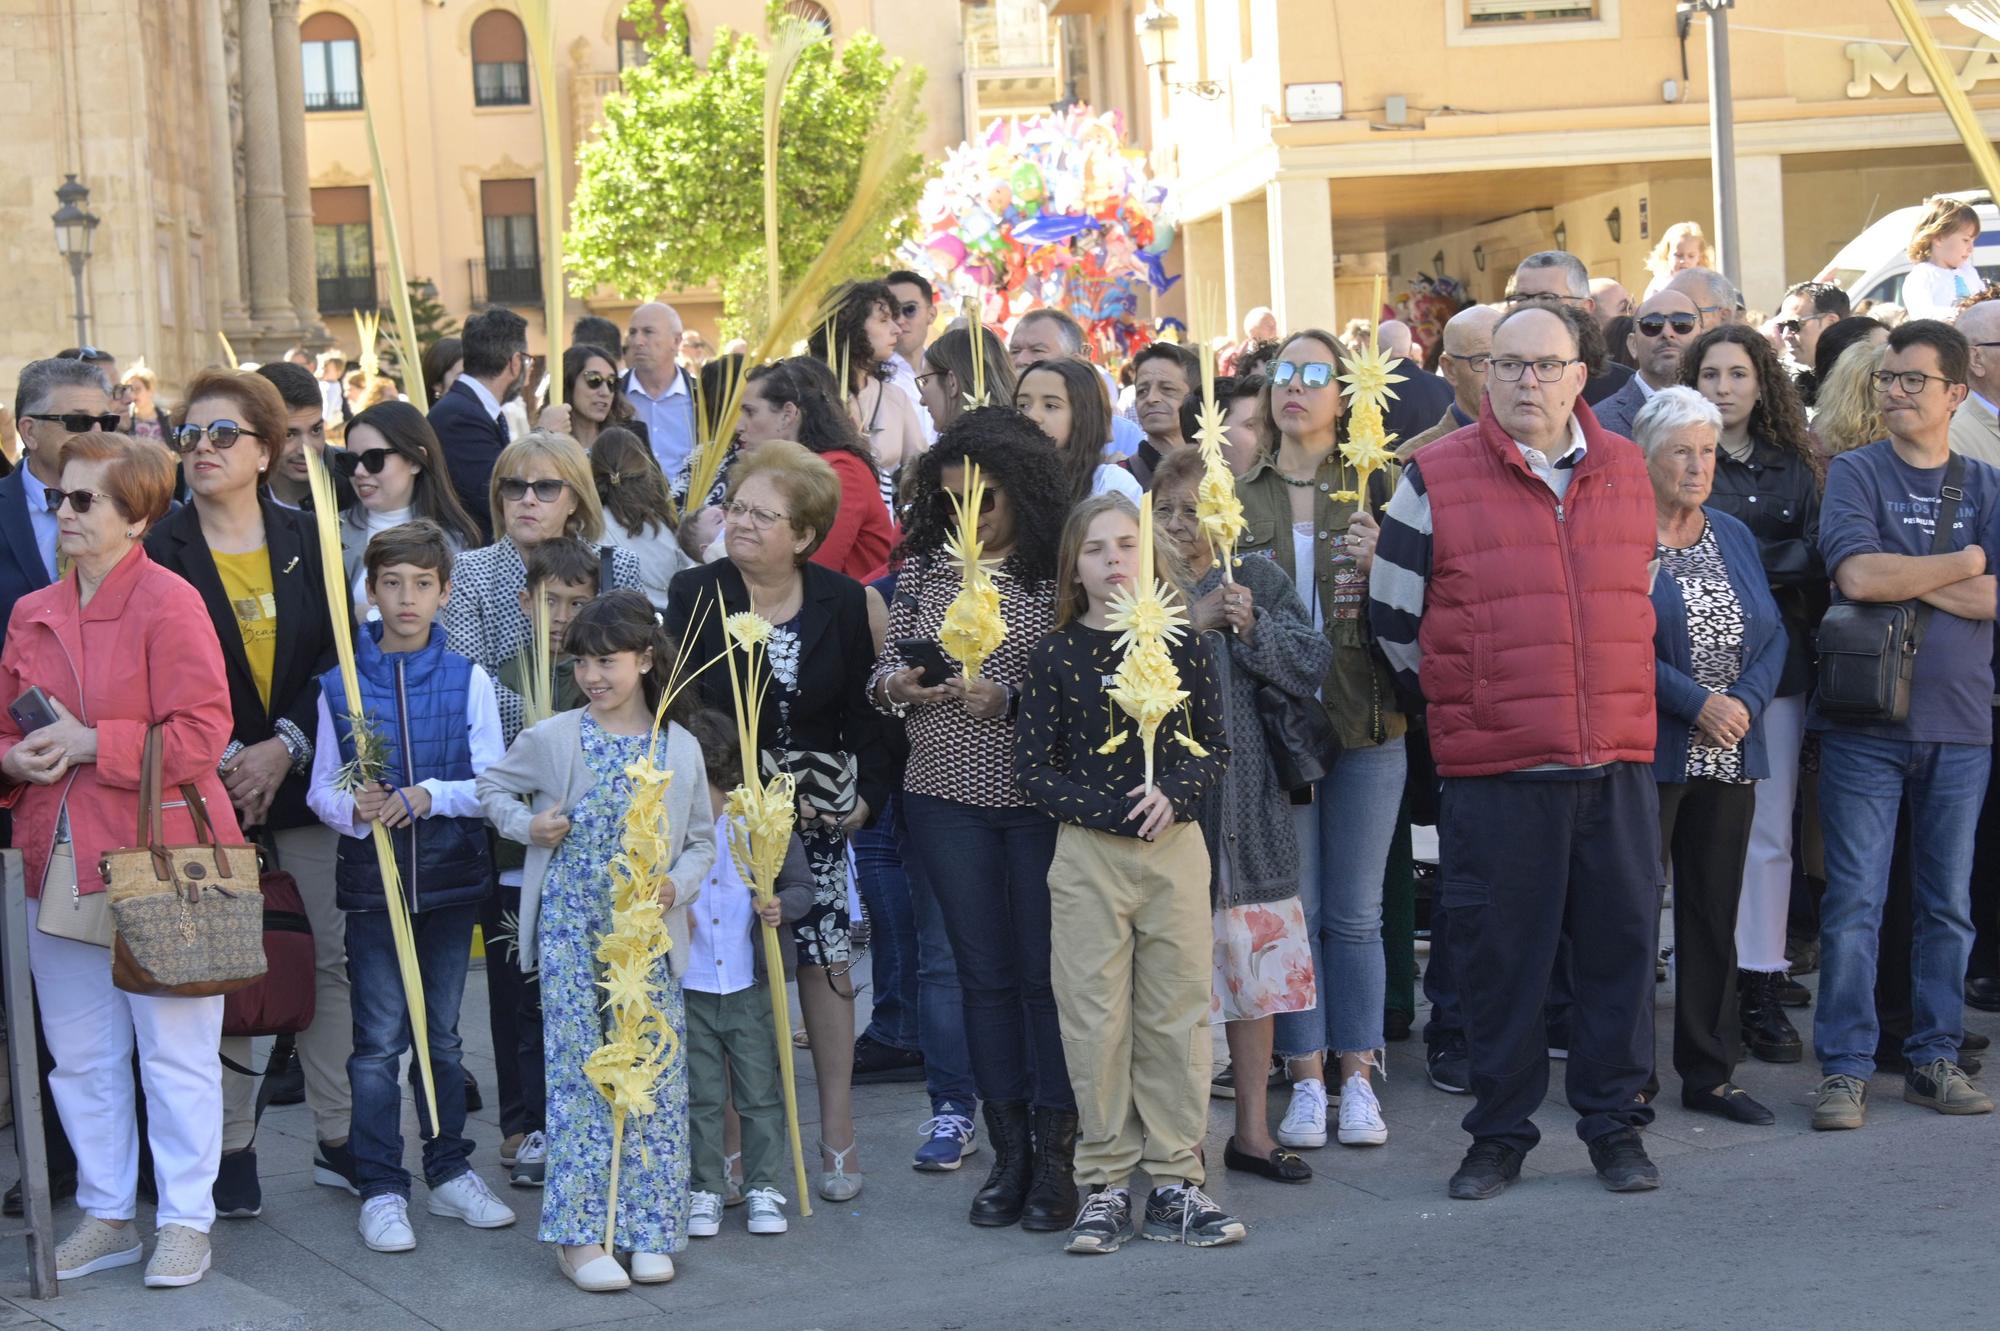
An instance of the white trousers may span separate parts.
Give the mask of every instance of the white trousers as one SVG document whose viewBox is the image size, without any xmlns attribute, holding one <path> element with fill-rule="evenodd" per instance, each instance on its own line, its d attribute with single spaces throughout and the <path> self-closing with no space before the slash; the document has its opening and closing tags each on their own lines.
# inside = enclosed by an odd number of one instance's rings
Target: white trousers
<svg viewBox="0 0 2000 1331">
<path fill-rule="evenodd" d="M 1773 699 L 1761 718 L 1772 775 L 1757 783 L 1755 807 L 1742 883 L 1735 934 L 1739 968 L 1749 971 L 1775 973 L 1788 970 L 1785 952 L 1788 913 L 1793 877 L 1793 827 L 1806 708 L 1805 695 Z"/>
<path fill-rule="evenodd" d="M 77 1157 L 79 1209 L 102 1220 L 130 1220 L 136 1217 L 139 1149 L 131 1060 L 136 1036 L 159 1198 L 157 1222 L 208 1232 L 215 1216 L 212 1192 L 221 1153 L 222 1104 L 220 1066 L 215 1054 L 223 1016 L 224 998 L 163 998 L 127 994 L 113 986 L 109 950 L 41 933 L 36 926 L 39 901 L 27 902 L 30 963 L 48 1045 L 56 1066 L 49 1078 L 56 1109 Z"/>
</svg>

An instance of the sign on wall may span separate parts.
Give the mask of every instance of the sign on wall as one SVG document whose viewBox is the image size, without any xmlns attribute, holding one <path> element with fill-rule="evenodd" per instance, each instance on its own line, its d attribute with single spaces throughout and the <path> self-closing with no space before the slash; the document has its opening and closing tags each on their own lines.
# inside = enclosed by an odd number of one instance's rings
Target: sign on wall
<svg viewBox="0 0 2000 1331">
<path fill-rule="evenodd" d="M 1904 43 L 1890 46 L 1874 43 L 1856 42 L 1847 44 L 1844 49 L 1852 68 L 1845 91 L 1848 98 L 1864 98 L 1876 89 L 1894 90 L 1906 83 L 1909 94 L 1928 95 L 1936 90 L 1922 68 L 1913 49 Z M 1957 77 L 1960 90 L 1970 91 L 1983 82 L 2000 80 L 2000 43 L 1983 36 L 1968 53 Z"/>
</svg>

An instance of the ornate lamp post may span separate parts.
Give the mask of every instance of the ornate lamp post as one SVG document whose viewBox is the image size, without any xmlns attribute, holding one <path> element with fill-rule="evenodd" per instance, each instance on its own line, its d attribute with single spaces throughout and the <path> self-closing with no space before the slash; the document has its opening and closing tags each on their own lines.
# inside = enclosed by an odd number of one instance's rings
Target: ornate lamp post
<svg viewBox="0 0 2000 1331">
<path fill-rule="evenodd" d="M 89 345 L 89 320 L 83 279 L 84 267 L 91 255 L 93 233 L 101 220 L 86 209 L 90 191 L 72 173 L 66 173 L 65 182 L 56 191 L 60 207 L 52 216 L 58 253 L 66 258 L 73 278 L 77 340 L 79 346 Z"/>
</svg>

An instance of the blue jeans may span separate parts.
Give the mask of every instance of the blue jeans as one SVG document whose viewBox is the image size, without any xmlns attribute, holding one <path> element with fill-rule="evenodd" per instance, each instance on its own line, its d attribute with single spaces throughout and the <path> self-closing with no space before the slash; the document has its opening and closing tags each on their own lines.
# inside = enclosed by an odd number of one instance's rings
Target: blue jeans
<svg viewBox="0 0 2000 1331">
<path fill-rule="evenodd" d="M 1275 1052 L 1288 1058 L 1322 1052 L 1363 1053 L 1382 1049 L 1386 969 L 1381 937 L 1384 877 L 1407 772 L 1403 738 L 1397 737 L 1377 746 L 1341 751 L 1332 771 L 1315 786 L 1313 803 L 1293 809 L 1300 853 L 1301 895 L 1315 972 L 1316 1006 L 1275 1016 Z"/>
<path fill-rule="evenodd" d="M 1962 1028 L 1963 981 L 1973 938 L 1969 886 L 1974 838 L 1992 760 L 1987 745 L 1912 742 L 1831 729 L 1821 734 L 1820 795 L 1827 881 L 1821 912 L 1821 983 L 1814 1033 L 1815 1052 L 1825 1075 L 1871 1076 L 1879 1031 L 1874 995 L 1878 947 L 1899 809 L 1906 801 L 1915 835 L 1910 840 L 1912 887 L 1911 981 L 1912 1022 L 1902 1050 L 1913 1068 L 1943 1057 L 1955 1061 Z"/>
<path fill-rule="evenodd" d="M 895 825 L 916 933 L 915 968 L 919 1046 L 925 1059 L 927 1089 L 935 1114 L 947 1103 L 972 1118 L 978 1099 L 967 1042 L 963 993 L 942 910 L 912 841 L 902 801 L 907 797 L 899 794 L 892 805 L 896 812 Z"/>
<path fill-rule="evenodd" d="M 400 1058 L 411 1045 L 410 1024 L 388 914 L 381 910 L 346 914 L 347 961 L 352 991 L 354 1047 L 347 1064 L 354 1108 L 349 1142 L 362 1198 L 391 1193 L 408 1198 L 411 1177 L 402 1165 Z M 470 958 L 470 940 L 480 907 L 474 903 L 421 912 L 413 917 L 412 926 L 423 990 L 439 1131 L 422 1146 L 426 1184 L 435 1188 L 467 1172 L 472 1144 L 464 1135 L 466 1108 L 458 1019 Z"/>
<path fill-rule="evenodd" d="M 871 930 L 869 945 L 873 1003 L 864 1037 L 901 1051 L 919 1050 L 918 941 L 904 859 L 896 830 L 902 820 L 898 797 L 892 795 L 874 826 L 855 831 L 851 837 L 857 885 L 869 915 Z"/>
<path fill-rule="evenodd" d="M 1035 809 L 982 807 L 905 792 L 903 798 L 915 856 L 941 908 L 962 988 L 965 1035 L 978 1092 L 986 1100 L 1025 1102 L 1051 1109 L 1075 1111 L 1050 970 L 1051 913 L 1048 878 L 1057 833 L 1056 821 Z"/>
</svg>

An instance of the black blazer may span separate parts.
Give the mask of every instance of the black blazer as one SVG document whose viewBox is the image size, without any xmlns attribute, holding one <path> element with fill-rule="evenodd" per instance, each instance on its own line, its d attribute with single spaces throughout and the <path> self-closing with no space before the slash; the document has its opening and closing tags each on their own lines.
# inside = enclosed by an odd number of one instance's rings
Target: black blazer
<svg viewBox="0 0 2000 1331">
<path fill-rule="evenodd" d="M 4 642 L 7 621 L 16 602 L 29 593 L 47 586 L 50 580 L 36 542 L 27 502 L 27 484 L 41 484 L 29 471 L 24 463 L 10 474 L 0 478 L 0 642 Z M 11 703 L 13 699 L 0 699 L 0 707 Z"/>
<path fill-rule="evenodd" d="M 863 585 L 837 572 L 809 562 L 801 570 L 804 582 L 800 623 L 799 696 L 790 718 L 793 749 L 852 753 L 856 759 L 858 792 L 873 822 L 891 793 L 898 774 L 878 713 L 867 698 L 866 685 L 876 660 Z M 748 593 L 741 574 L 728 559 L 686 570 L 671 579 L 665 627 L 684 646 L 690 663 L 712 662 L 697 683 L 704 705 L 734 716 L 727 666 L 719 658 L 724 642 L 723 616 L 750 609 Z M 768 693 L 759 722 L 759 735 L 768 747 L 774 745 L 778 722 L 776 702 Z M 699 624 L 687 643 L 691 625 Z"/>
<path fill-rule="evenodd" d="M 1442 377 L 1422 369 L 1414 358 L 1407 358 L 1393 371 L 1404 376 L 1406 382 L 1390 385 L 1397 396 L 1385 405 L 1384 427 L 1395 435 L 1398 443 L 1406 442 L 1433 426 L 1455 399 L 1455 392 Z"/>
<path fill-rule="evenodd" d="M 245 653 L 237 623 L 193 506 L 182 507 L 158 524 L 144 540 L 148 555 L 157 563 L 181 576 L 201 594 L 221 644 L 233 718 L 232 737 L 246 746 L 274 738 L 278 719 L 290 719 L 309 743 L 317 740 L 319 677 L 336 665 L 336 649 L 313 518 L 263 500 L 261 504 L 277 609 L 278 632 L 269 709 L 262 702 Z M 308 775 L 289 773 L 275 795 L 264 826 L 275 831 L 316 823 L 305 801 Z"/>
<path fill-rule="evenodd" d="M 489 416 L 482 401 L 461 376 L 428 412 L 428 420 L 444 452 L 450 477 L 458 496 L 487 539 L 492 539 L 491 522 L 490 479 L 499 454 L 512 440 L 504 420 Z"/>
</svg>

